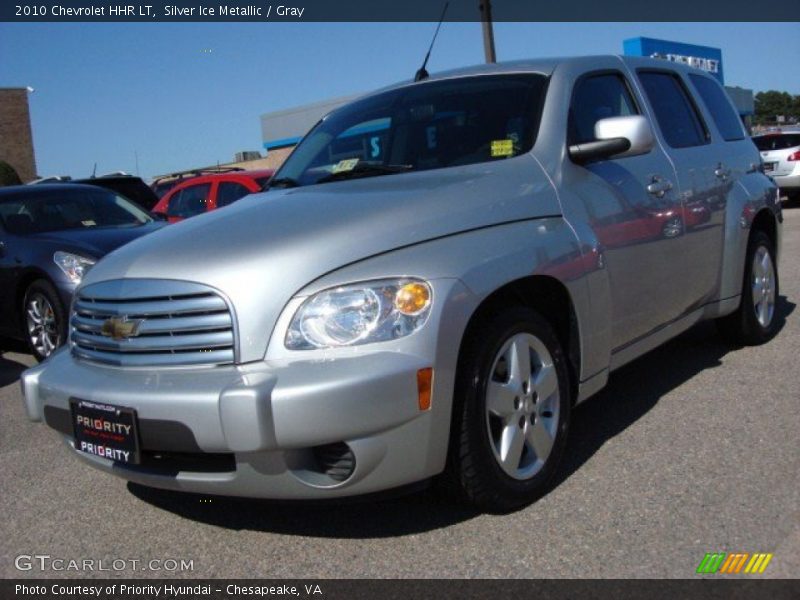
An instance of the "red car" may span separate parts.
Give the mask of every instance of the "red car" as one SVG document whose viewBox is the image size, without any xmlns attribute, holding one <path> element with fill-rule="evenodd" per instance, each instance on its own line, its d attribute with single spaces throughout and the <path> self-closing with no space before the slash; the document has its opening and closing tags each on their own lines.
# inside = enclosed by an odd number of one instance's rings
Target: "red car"
<svg viewBox="0 0 800 600">
<path fill-rule="evenodd" d="M 190 178 L 174 187 L 162 197 L 152 210 L 152 212 L 166 217 L 169 222 L 174 222 L 228 205 L 248 194 L 261 191 L 274 172 L 273 170 L 263 169 L 261 170 L 237 171 L 227 173 L 203 175 Z"/>
</svg>

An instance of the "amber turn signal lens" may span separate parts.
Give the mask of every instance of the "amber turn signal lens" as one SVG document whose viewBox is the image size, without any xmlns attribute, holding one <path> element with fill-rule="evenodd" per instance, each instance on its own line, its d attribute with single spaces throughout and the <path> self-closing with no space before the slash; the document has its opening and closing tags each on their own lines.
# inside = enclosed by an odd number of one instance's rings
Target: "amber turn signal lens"
<svg viewBox="0 0 800 600">
<path fill-rule="evenodd" d="M 416 282 L 412 282 L 404 285 L 396 292 L 394 303 L 396 309 L 402 314 L 410 316 L 416 315 L 423 311 L 428 305 L 430 301 L 430 290 L 428 286 L 422 283 Z"/>
<path fill-rule="evenodd" d="M 418 370 L 417 374 L 418 396 L 419 409 L 422 411 L 428 411 L 431 407 L 431 396 L 433 372 L 433 368 L 430 367 Z"/>
</svg>

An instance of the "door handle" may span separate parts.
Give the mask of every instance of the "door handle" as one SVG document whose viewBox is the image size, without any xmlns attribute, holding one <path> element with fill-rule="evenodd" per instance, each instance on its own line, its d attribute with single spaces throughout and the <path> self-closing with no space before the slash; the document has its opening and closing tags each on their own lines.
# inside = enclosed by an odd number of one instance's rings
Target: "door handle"
<svg viewBox="0 0 800 600">
<path fill-rule="evenodd" d="M 671 182 L 658 176 L 654 176 L 651 183 L 647 187 L 647 192 L 659 198 L 665 197 L 666 192 L 671 190 L 673 186 Z"/>
<path fill-rule="evenodd" d="M 5 242 L 1 241 L 0 242 L 0 258 L 4 257 L 5 255 L 6 246 Z"/>
<path fill-rule="evenodd" d="M 724 168 L 721 162 L 714 171 L 715 176 L 720 179 L 726 179 L 730 174 L 732 170 Z"/>
</svg>

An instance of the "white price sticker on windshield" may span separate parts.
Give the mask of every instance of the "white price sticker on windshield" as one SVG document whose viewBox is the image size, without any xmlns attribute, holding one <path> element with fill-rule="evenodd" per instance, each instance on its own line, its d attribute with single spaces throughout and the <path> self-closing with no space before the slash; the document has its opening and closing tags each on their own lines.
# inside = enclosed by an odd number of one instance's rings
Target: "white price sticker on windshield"
<svg viewBox="0 0 800 600">
<path fill-rule="evenodd" d="M 349 171 L 353 170 L 360 160 L 357 158 L 353 158 L 351 159 L 344 159 L 333 165 L 331 173 L 336 173 Z"/>
</svg>

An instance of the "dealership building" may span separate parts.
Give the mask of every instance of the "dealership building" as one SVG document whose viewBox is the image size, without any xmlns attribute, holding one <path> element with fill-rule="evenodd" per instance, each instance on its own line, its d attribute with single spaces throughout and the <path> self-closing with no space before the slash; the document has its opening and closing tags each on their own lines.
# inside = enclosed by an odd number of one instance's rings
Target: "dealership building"
<svg viewBox="0 0 800 600">
<path fill-rule="evenodd" d="M 263 114 L 261 118 L 262 141 L 267 157 L 258 162 L 273 169 L 280 164 L 307 131 L 327 113 L 359 96 L 355 95 L 322 101 L 294 108 Z M 642 37 L 638 37 L 623 41 L 623 53 L 628 56 L 653 57 L 689 65 L 706 71 L 716 78 L 721 84 L 725 85 L 722 54 L 721 49 Z M 754 110 L 753 90 L 726 86 L 725 88 L 733 101 L 744 123 L 749 127 Z"/>
</svg>

